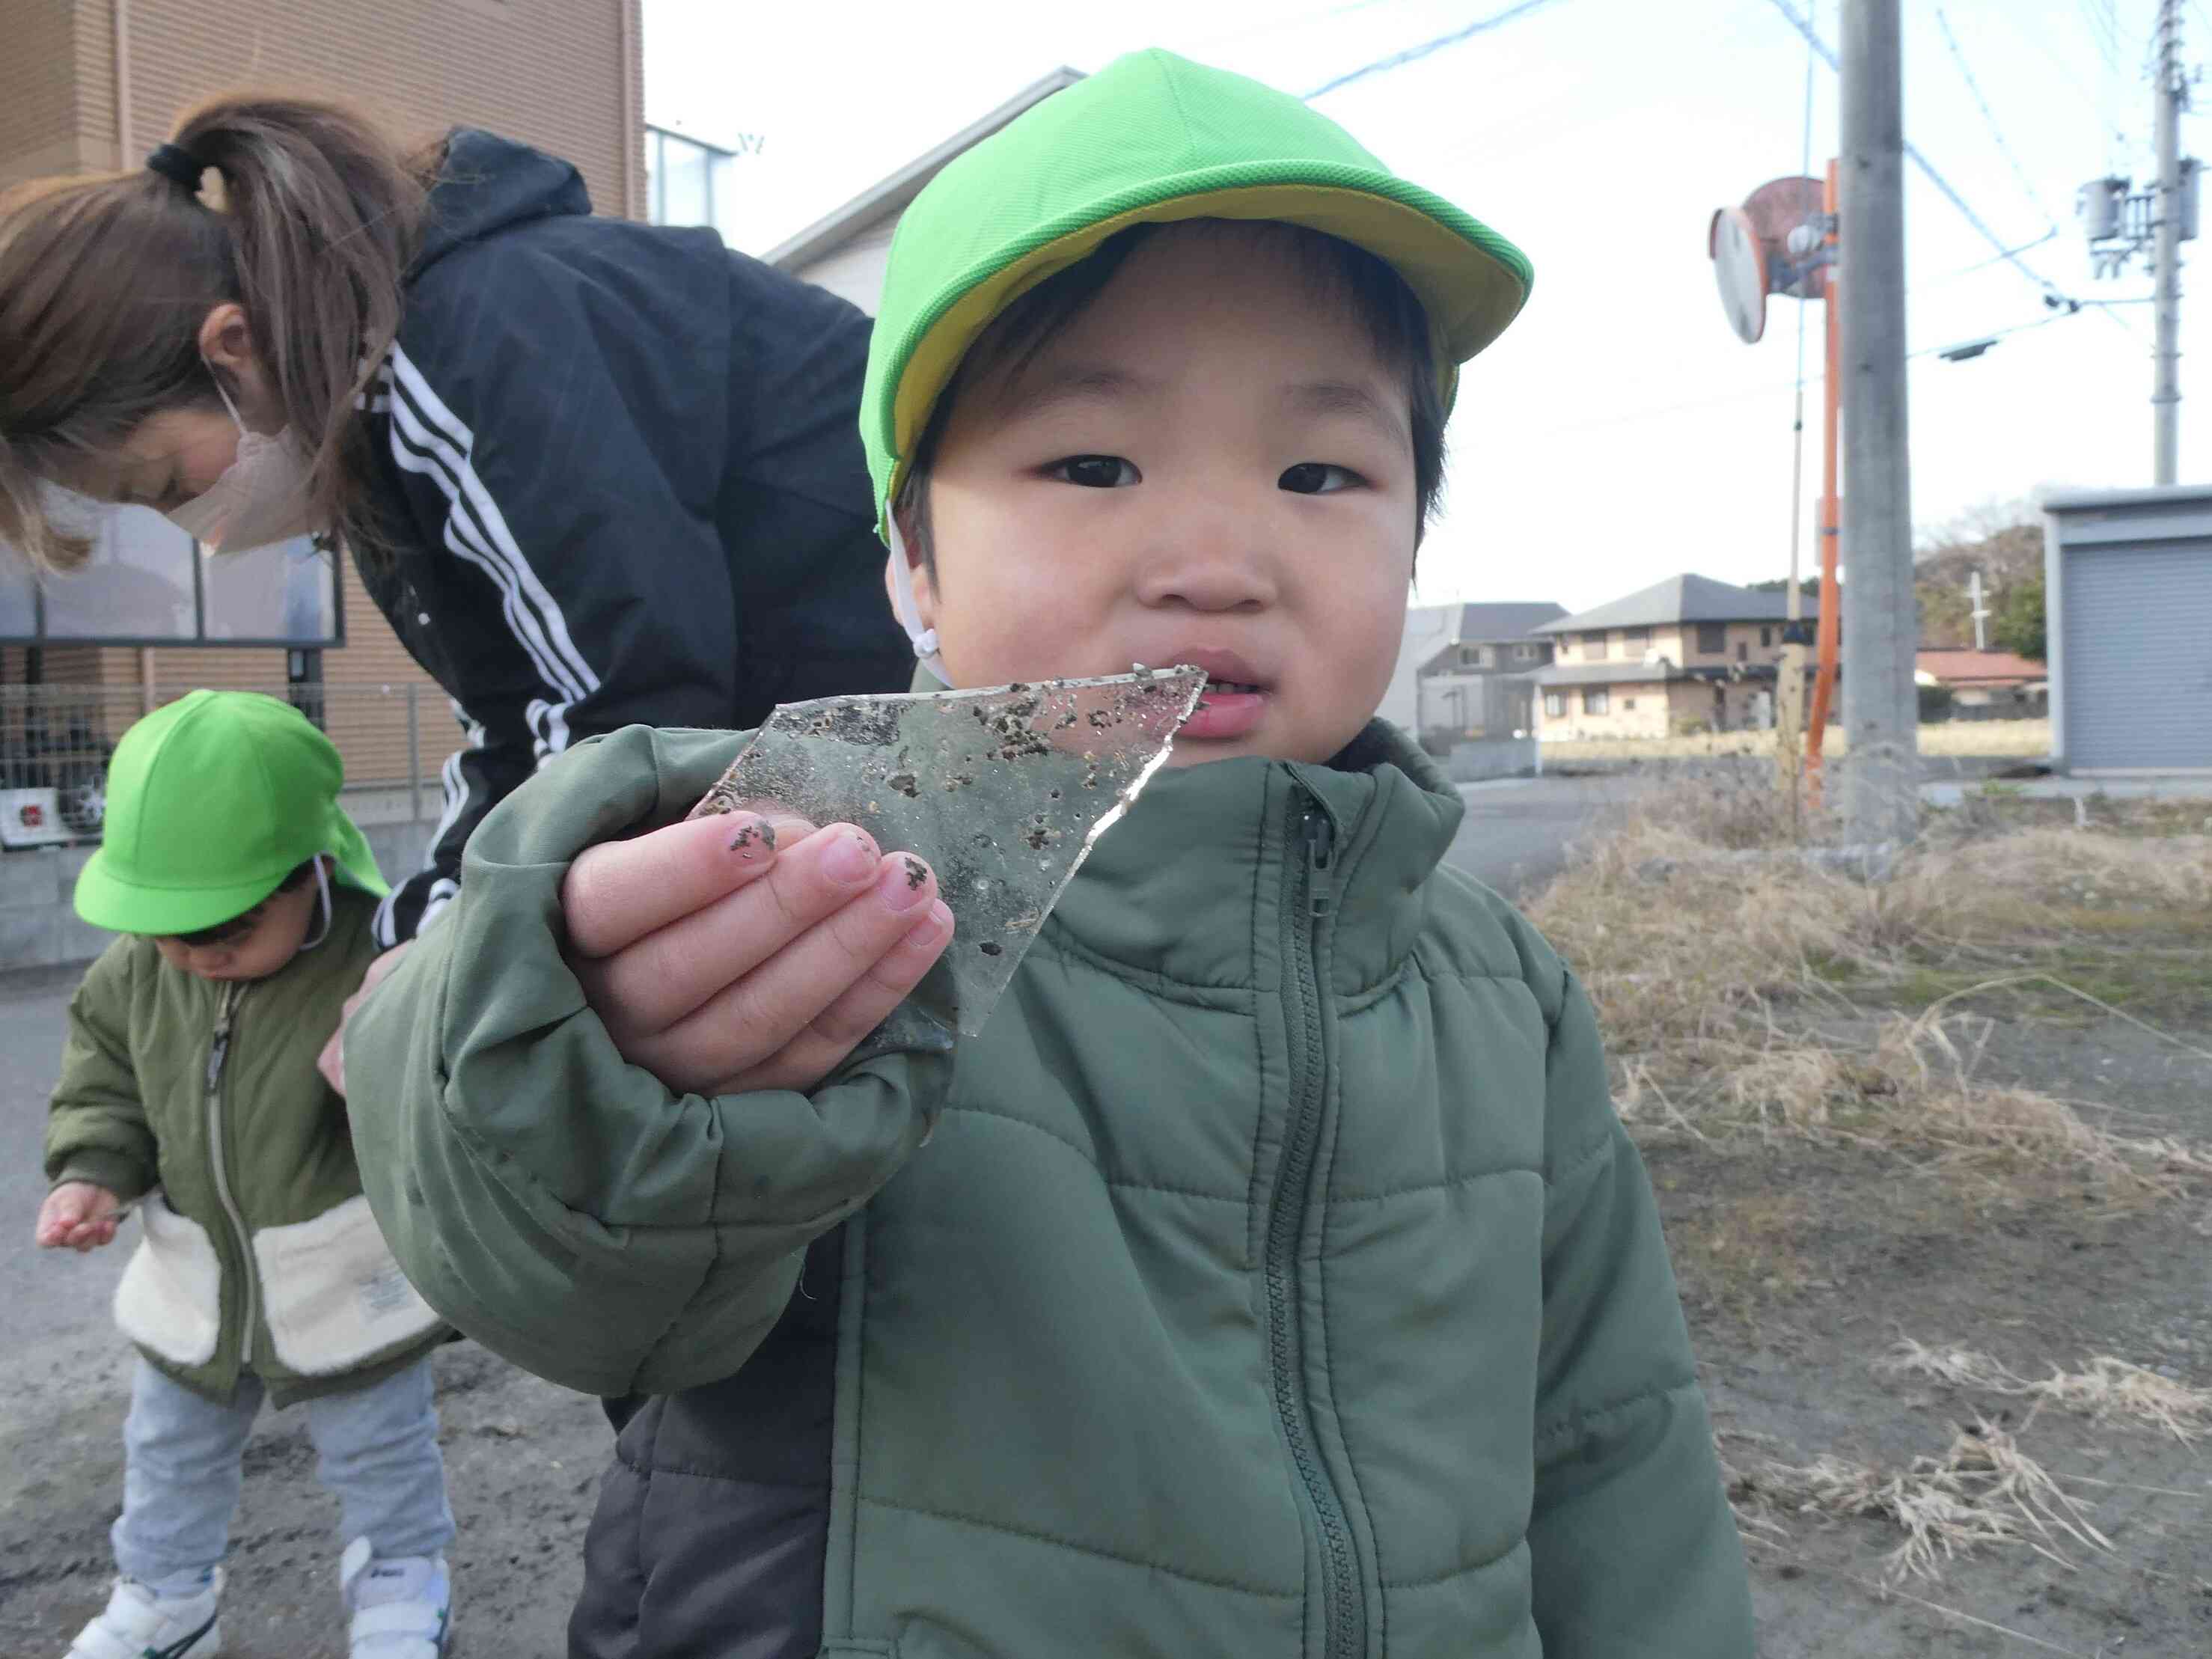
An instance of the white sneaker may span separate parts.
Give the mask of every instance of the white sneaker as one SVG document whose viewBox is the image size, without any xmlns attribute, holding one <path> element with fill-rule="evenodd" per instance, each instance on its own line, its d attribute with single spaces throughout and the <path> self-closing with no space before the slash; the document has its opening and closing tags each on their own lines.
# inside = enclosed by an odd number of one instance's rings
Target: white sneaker
<svg viewBox="0 0 2212 1659">
<path fill-rule="evenodd" d="M 346 1547 L 340 1564 L 341 1590 L 351 1620 L 349 1636 L 351 1659 L 444 1659 L 451 1638 L 450 1586 L 444 1557 L 374 1558 L 368 1539 L 358 1538 Z"/>
<path fill-rule="evenodd" d="M 217 1620 L 222 1576 L 218 1568 L 204 1589 L 190 1595 L 159 1597 L 147 1586 L 129 1578 L 118 1578 L 106 1608 L 79 1633 L 68 1651 L 67 1659 L 216 1659 L 222 1652 L 222 1635 Z"/>
</svg>

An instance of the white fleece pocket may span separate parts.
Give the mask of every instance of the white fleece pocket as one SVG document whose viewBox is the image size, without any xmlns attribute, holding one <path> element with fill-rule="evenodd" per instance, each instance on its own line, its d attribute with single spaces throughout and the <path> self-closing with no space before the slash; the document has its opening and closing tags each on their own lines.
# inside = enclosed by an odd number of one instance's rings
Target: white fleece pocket
<svg viewBox="0 0 2212 1659">
<path fill-rule="evenodd" d="M 214 1357 L 221 1330 L 221 1265 L 206 1229 L 170 1207 L 159 1189 L 148 1193 L 139 1209 L 144 1233 L 118 1285 L 113 1300 L 114 1322 L 127 1337 L 174 1364 L 190 1367 L 204 1364 Z"/>
<path fill-rule="evenodd" d="M 304 1376 L 340 1373 L 434 1328 L 439 1316 L 420 1298 L 390 1254 L 364 1196 L 355 1196 L 309 1221 L 260 1230 L 253 1237 L 268 1329 L 276 1356 L 288 1369 Z"/>
</svg>

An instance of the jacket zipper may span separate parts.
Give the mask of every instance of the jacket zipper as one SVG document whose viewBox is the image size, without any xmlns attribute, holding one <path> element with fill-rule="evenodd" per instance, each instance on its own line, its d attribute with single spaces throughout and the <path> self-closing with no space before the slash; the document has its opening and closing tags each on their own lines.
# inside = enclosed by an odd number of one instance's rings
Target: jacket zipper
<svg viewBox="0 0 2212 1659">
<path fill-rule="evenodd" d="M 250 1237 L 242 1214 L 237 1206 L 228 1182 L 221 1105 L 221 1085 L 237 1009 L 245 990 L 240 983 L 234 981 L 225 985 L 208 1056 L 205 1074 L 206 1127 L 213 1176 L 218 1199 L 232 1226 L 240 1255 L 246 1313 L 240 1352 L 241 1370 L 251 1364 L 252 1343 L 258 1322 L 258 1282 Z"/>
<path fill-rule="evenodd" d="M 1340 1498 L 1315 1445 L 1303 1379 L 1296 1290 L 1297 1250 L 1308 1208 L 1308 1188 L 1318 1147 L 1326 1077 L 1322 1052 L 1322 993 L 1316 963 L 1316 939 L 1333 908 L 1334 823 L 1310 796 L 1294 818 L 1295 840 L 1305 852 L 1288 928 L 1291 969 L 1284 979 L 1286 1026 L 1292 1035 L 1291 1112 L 1268 1224 L 1264 1258 L 1273 1384 L 1278 1412 L 1304 1495 L 1316 1517 L 1324 1559 L 1324 1652 L 1333 1659 L 1349 1659 L 1364 1652 L 1364 1613 L 1348 1523 Z"/>
</svg>

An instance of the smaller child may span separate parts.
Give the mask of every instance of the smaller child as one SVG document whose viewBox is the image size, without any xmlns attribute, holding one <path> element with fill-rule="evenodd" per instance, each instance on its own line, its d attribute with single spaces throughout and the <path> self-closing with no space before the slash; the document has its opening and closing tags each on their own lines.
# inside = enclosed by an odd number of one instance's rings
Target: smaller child
<svg viewBox="0 0 2212 1659">
<path fill-rule="evenodd" d="M 433 1659 L 447 1651 L 451 1607 L 444 1550 L 455 1534 L 439 1449 L 428 1354 L 447 1332 L 399 1272 L 364 1200 L 342 1102 L 318 1073 L 318 1054 L 377 950 L 369 923 L 386 886 L 361 833 L 337 805 L 343 764 L 329 740 L 292 706 L 258 694 L 198 690 L 136 723 L 114 752 L 104 842 L 79 877 L 74 902 L 87 921 L 125 933 L 94 963 L 70 1004 L 67 1046 L 45 1142 L 50 1189 L 36 1223 L 39 1246 L 86 1250 L 109 1243 L 129 1208 L 141 1206 L 145 1233 L 116 1291 L 115 1319 L 141 1352 L 126 1423 L 124 1507 L 110 1534 L 119 1577 L 106 1609 L 76 1636 L 68 1659 L 210 1659 L 220 1652 L 221 1564 L 241 1483 L 240 1455 L 261 1404 L 304 1402 L 323 1480 L 342 1504 L 341 1588 L 355 1659 Z"/>
</svg>

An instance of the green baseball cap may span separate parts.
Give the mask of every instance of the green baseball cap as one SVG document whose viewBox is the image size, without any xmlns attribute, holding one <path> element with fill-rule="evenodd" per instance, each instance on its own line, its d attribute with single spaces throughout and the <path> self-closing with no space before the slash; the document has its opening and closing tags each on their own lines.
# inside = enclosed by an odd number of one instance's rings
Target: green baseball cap
<svg viewBox="0 0 2212 1659">
<path fill-rule="evenodd" d="M 1296 98 L 1249 79 L 1152 50 L 1128 55 L 1033 107 L 946 165 L 907 209 L 896 232 L 872 343 L 860 419 L 878 508 L 893 498 L 936 400 L 980 334 L 1012 301 L 1130 225 L 1205 217 L 1277 221 L 1302 225 L 1364 247 L 1392 266 L 1420 299 L 1431 323 L 1446 407 L 1456 388 L 1456 368 L 1493 342 L 1522 307 L 1533 281 L 1529 261 L 1511 243 L 1442 198 L 1397 177 L 1335 123 Z"/>
<path fill-rule="evenodd" d="M 103 841 L 76 882 L 74 902 L 78 915 L 94 926 L 129 933 L 164 935 L 198 931 L 235 917 L 267 897 L 293 869 L 319 854 L 331 854 L 338 880 L 379 897 L 388 891 L 362 834 L 337 804 L 343 764 L 331 742 L 292 705 L 262 694 L 199 690 L 143 717 L 124 733 L 109 763 Z"/>
</svg>

